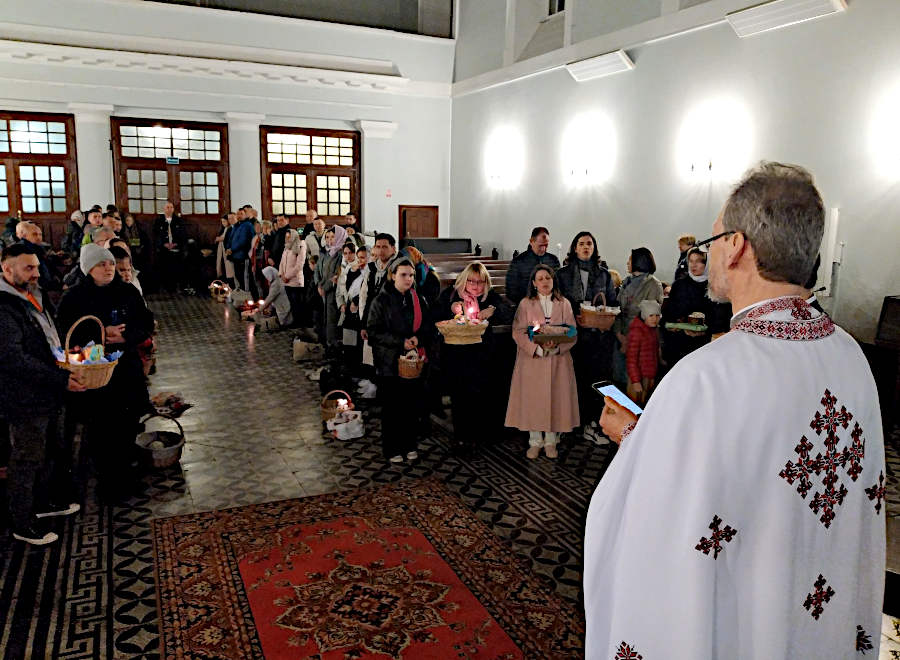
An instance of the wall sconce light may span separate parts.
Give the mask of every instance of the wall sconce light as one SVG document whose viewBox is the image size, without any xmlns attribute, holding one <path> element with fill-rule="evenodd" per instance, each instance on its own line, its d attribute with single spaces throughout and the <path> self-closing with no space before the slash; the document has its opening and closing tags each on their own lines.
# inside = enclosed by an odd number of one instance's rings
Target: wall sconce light
<svg viewBox="0 0 900 660">
<path fill-rule="evenodd" d="M 726 18 L 738 36 L 742 38 L 777 29 L 847 10 L 846 0 L 773 0 L 761 4 L 727 14 Z"/>
<path fill-rule="evenodd" d="M 688 112 L 679 131 L 676 149 L 676 168 L 688 180 L 733 180 L 740 176 L 748 164 L 752 148 L 752 128 L 749 114 L 744 105 L 736 99 L 718 98 L 700 103 Z"/>
<path fill-rule="evenodd" d="M 577 82 L 582 82 L 596 79 L 602 77 L 635 69 L 634 63 L 625 51 L 620 49 L 615 51 L 586 59 L 566 64 L 566 69 Z"/>
<path fill-rule="evenodd" d="M 501 126 L 493 131 L 485 142 L 484 160 L 485 174 L 490 188 L 507 189 L 515 188 L 520 183 L 524 170 L 525 153 L 524 140 L 520 132 L 511 126 Z"/>
<path fill-rule="evenodd" d="M 885 178 L 895 181 L 900 181 L 900 120 L 900 83 L 893 88 L 886 91 L 875 103 L 869 133 L 870 150 L 876 171 Z"/>
<path fill-rule="evenodd" d="M 616 159 L 617 151 L 616 135 L 612 122 L 601 112 L 589 112 L 577 116 L 569 123 L 564 132 L 561 144 L 561 169 L 567 184 L 574 186 L 593 185 L 603 183 L 611 177 Z"/>
</svg>

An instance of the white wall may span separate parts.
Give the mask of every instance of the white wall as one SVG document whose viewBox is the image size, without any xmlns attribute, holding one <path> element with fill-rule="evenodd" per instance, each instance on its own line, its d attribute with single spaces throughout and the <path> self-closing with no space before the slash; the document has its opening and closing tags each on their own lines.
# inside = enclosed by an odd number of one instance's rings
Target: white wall
<svg viewBox="0 0 900 660">
<path fill-rule="evenodd" d="M 579 229 L 596 231 L 603 256 L 622 273 L 629 249 L 645 244 L 656 254 L 661 276 L 671 278 L 677 234 L 686 231 L 705 237 L 728 192 L 729 182 L 688 181 L 675 153 L 680 126 L 693 106 L 711 97 L 728 96 L 741 100 L 751 120 L 753 137 L 745 165 L 764 158 L 799 163 L 812 170 L 828 207 L 841 207 L 839 239 L 846 244 L 835 297 L 824 302 L 842 325 L 862 339 L 872 340 L 883 296 L 900 292 L 900 178 L 886 179 L 871 150 L 870 129 L 877 106 L 888 89 L 900 90 L 900 3 L 895 0 L 855 0 L 847 13 L 742 40 L 724 24 L 630 51 L 638 67 L 631 72 L 579 85 L 562 69 L 454 99 L 452 158 L 452 235 L 469 235 L 483 245 L 498 244 L 508 256 L 513 248 L 524 249 L 532 225 L 548 224 L 552 243 L 567 244 Z M 617 134 L 618 156 L 612 178 L 605 184 L 575 190 L 566 185 L 559 159 L 560 138 L 568 121 L 580 113 L 598 109 L 610 118 Z M 525 137 L 524 175 L 520 184 L 512 190 L 490 189 L 484 173 L 482 147 L 493 128 L 511 125 Z"/>
<path fill-rule="evenodd" d="M 608 33 L 646 21 L 661 15 L 661 0 L 629 0 L 623 3 L 619 0 L 577 0 L 573 5 L 574 16 L 572 20 L 572 42 L 578 42 L 602 34 Z"/>
<path fill-rule="evenodd" d="M 39 52 L 23 59 L 15 56 L 40 48 L 29 43 L 0 42 L 0 109 L 75 112 L 77 123 L 103 130 L 76 129 L 82 206 L 111 199 L 101 192 L 111 190 L 111 168 L 95 167 L 101 161 L 108 162 L 109 126 L 95 106 L 105 106 L 107 115 L 231 122 L 232 203 L 259 203 L 259 140 L 249 138 L 254 114 L 261 124 L 357 130 L 359 121 L 373 121 L 396 127 L 391 137 L 362 136 L 362 215 L 365 227 L 397 232 L 397 203 L 438 204 L 442 219 L 449 220 L 450 85 L 453 67 L 454 41 L 371 29 L 126 0 L 6 0 L 0 4 L 0 40 L 35 33 L 31 40 L 65 44 L 66 61 L 54 61 L 56 54 Z M 134 47 L 159 53 L 224 53 L 217 58 L 200 61 L 181 57 L 152 72 L 143 65 L 155 57 L 134 53 L 122 60 L 121 53 L 96 53 L 92 56 L 80 46 L 105 47 L 120 37 L 133 38 Z M 234 65 L 240 74 L 215 75 L 198 72 L 198 66 L 227 67 L 230 43 L 246 48 L 233 56 L 252 60 Z M 256 57 L 293 66 L 262 68 L 251 61 Z M 389 72 L 372 78 L 352 73 L 357 70 Z M 286 75 L 310 80 L 300 84 Z M 308 62 L 324 67 L 312 71 Z M 90 125 L 79 120 L 89 115 Z M 79 104 L 93 104 L 89 111 Z"/>
<path fill-rule="evenodd" d="M 460 0 L 458 4 L 459 10 L 458 22 L 459 30 L 456 41 L 458 45 L 456 56 L 454 80 L 460 80 L 501 67 L 503 63 L 504 40 L 506 20 L 506 0 Z"/>
</svg>

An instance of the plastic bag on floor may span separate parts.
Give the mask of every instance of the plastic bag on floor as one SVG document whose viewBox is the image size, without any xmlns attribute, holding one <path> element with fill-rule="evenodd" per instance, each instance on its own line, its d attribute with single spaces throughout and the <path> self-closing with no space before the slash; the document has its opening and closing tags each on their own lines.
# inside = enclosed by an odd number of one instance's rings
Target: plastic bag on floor
<svg viewBox="0 0 900 660">
<path fill-rule="evenodd" d="M 364 436 L 364 427 L 362 413 L 354 410 L 347 410 L 339 413 L 332 419 L 326 422 L 326 426 L 328 430 L 332 431 L 332 435 L 337 439 L 346 440 L 358 438 Z"/>
</svg>

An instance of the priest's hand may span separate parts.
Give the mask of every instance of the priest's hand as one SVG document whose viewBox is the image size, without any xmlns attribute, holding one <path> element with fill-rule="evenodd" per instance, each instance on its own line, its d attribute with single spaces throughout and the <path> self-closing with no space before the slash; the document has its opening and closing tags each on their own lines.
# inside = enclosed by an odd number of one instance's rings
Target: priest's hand
<svg viewBox="0 0 900 660">
<path fill-rule="evenodd" d="M 623 432 L 626 425 L 631 424 L 637 421 L 637 417 L 631 412 L 609 397 L 604 397 L 604 408 L 599 421 L 600 426 L 606 436 L 612 441 L 621 445 Z"/>
</svg>

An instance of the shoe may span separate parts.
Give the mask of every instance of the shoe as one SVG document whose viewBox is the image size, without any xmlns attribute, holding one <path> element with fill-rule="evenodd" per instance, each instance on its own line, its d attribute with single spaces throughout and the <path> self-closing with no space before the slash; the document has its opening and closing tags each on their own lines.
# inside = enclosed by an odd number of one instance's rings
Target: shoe
<svg viewBox="0 0 900 660">
<path fill-rule="evenodd" d="M 609 443 L 609 440 L 598 430 L 592 427 L 587 429 L 586 429 L 583 435 L 585 439 L 591 440 L 595 445 L 602 446 Z"/>
<path fill-rule="evenodd" d="M 554 445 L 545 445 L 544 448 L 545 455 L 549 458 L 554 459 L 558 457 L 558 454 L 555 443 Z"/>
<path fill-rule="evenodd" d="M 526 453 L 526 457 L 530 459 L 536 459 L 540 455 L 541 447 L 539 446 L 530 446 Z"/>
<path fill-rule="evenodd" d="M 46 510 L 36 514 L 36 518 L 40 519 L 49 517 L 64 516 L 70 515 L 76 513 L 81 509 L 80 505 L 76 503 L 64 504 L 55 504 L 51 503 Z"/>
<path fill-rule="evenodd" d="M 403 458 L 401 455 L 397 455 L 392 457 L 388 460 L 392 463 L 401 463 L 403 462 Z"/>
<path fill-rule="evenodd" d="M 54 542 L 58 540 L 58 535 L 53 532 L 39 532 L 33 528 L 33 525 L 25 528 L 13 531 L 13 537 L 17 540 L 36 546 L 43 546 Z"/>
<path fill-rule="evenodd" d="M 411 451 L 406 454 L 406 459 L 410 461 L 416 460 L 418 459 L 418 455 L 416 451 Z"/>
</svg>

